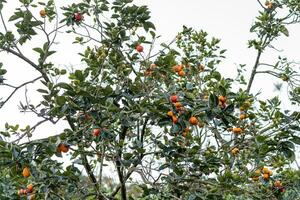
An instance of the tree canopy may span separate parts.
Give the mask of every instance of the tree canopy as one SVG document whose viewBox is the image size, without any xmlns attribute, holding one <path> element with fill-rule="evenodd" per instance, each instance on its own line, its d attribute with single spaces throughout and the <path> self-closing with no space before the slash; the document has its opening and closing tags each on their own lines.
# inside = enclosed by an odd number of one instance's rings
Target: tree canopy
<svg viewBox="0 0 300 200">
<path fill-rule="evenodd" d="M 0 199 L 138 199 L 142 200 L 169 199 L 223 199 L 227 200 L 240 199 L 298 199 L 300 195 L 300 173 L 296 158 L 295 151 L 300 143 L 299 113 L 300 93 L 299 64 L 280 55 L 273 63 L 263 63 L 261 59 L 276 39 L 289 36 L 289 25 L 300 23 L 300 0 L 256 1 L 260 6 L 260 10 L 250 30 L 255 38 L 248 41 L 248 47 L 257 51 L 253 66 L 238 65 L 238 77 L 223 77 L 218 68 L 226 57 L 226 50 L 220 47 L 220 39 L 209 36 L 207 32 L 184 26 L 170 43 L 156 44 L 158 37 L 147 6 L 136 6 L 132 0 L 81 0 L 76 3 L 65 2 L 63 7 L 57 7 L 55 0 L 19 0 L 18 4 L 11 1 L 0 0 L 0 54 L 8 53 L 34 69 L 40 75 L 19 85 L 6 80 L 6 72 L 14 69 L 0 63 L 0 88 L 9 88 L 12 92 L 0 95 L 0 110 L 8 104 L 13 96 L 28 85 L 34 84 L 39 87 L 35 93 L 41 101 L 33 105 L 28 99 L 33 98 L 25 93 L 25 100 L 18 105 L 20 112 L 33 113 L 41 120 L 21 128 L 17 118 L 15 124 L 6 124 L 0 130 Z M 280 108 L 282 97 L 275 96 L 269 99 L 261 99 L 260 94 L 250 92 L 257 73 L 274 77 L 288 85 L 288 96 L 283 98 L 294 106 L 284 109 Z M 58 34 L 67 34 L 75 39 L 72 45 L 82 45 L 82 52 L 78 52 L 84 64 L 80 67 L 68 68 L 58 66 L 51 56 L 55 54 L 64 54 L 64 49 L 55 50 Z M 62 120 L 67 125 L 60 134 L 33 140 L 39 126 L 49 122 L 55 125 Z M 22 51 L 23 47 L 30 46 L 43 37 L 43 46 L 33 46 L 31 53 Z M 5 16 L 6 5 L 15 3 L 15 10 L 13 16 Z M 111 168 L 118 176 L 111 180 L 107 175 Z M 69 160 L 70 164 L 63 163 L 59 157 Z M 30 59 L 29 54 L 37 55 L 37 59 Z M 158 52 L 153 49 L 160 45 Z M 245 75 L 250 70 L 250 77 Z"/>
</svg>

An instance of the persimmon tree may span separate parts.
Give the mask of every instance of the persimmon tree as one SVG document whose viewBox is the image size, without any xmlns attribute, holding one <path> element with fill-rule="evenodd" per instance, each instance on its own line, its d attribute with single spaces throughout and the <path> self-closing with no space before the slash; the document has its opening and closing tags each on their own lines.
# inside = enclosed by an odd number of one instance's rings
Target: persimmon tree
<svg viewBox="0 0 300 200">
<path fill-rule="evenodd" d="M 148 199 L 299 199 L 300 181 L 295 152 L 300 142 L 299 113 L 300 93 L 299 80 L 299 64 L 280 56 L 272 63 L 265 63 L 261 61 L 265 51 L 271 47 L 274 40 L 289 36 L 288 26 L 300 22 L 300 0 L 256 1 L 262 6 L 251 30 L 254 39 L 249 40 L 249 48 L 253 48 L 257 53 L 253 66 L 239 65 L 237 77 L 223 77 L 219 70 L 226 51 L 219 46 L 220 40 L 209 36 L 205 31 L 184 27 L 169 44 L 162 43 L 158 52 L 154 51 L 157 38 L 154 25 L 150 20 L 150 10 L 145 6 L 137 6 L 130 0 L 83 0 L 57 7 L 55 1 L 20 0 L 12 16 L 7 16 L 5 10 L 10 1 L 0 0 L 0 12 L 1 22 L 0 41 L 1 57 L 10 54 L 38 72 L 39 76 L 17 86 L 4 78 L 6 73 L 13 68 L 0 64 L 0 87 L 11 88 L 11 94 L 1 94 L 0 110 L 9 104 L 12 96 L 30 84 L 36 84 L 41 88 L 36 91 L 41 100 L 35 106 L 28 101 L 32 96 L 25 95 L 19 106 L 21 112 L 31 112 L 41 119 L 35 125 L 20 127 L 16 118 L 16 124 L 5 124 L 0 133 L 1 166 L 0 193 L 2 199 Z M 82 45 L 84 50 L 79 53 L 84 64 L 73 70 L 57 66 L 51 55 L 64 53 L 64 49 L 54 52 L 58 34 L 67 34 L 75 39 L 73 45 Z M 265 100 L 251 90 L 257 74 L 275 77 L 288 84 L 288 99 L 275 96 Z M 51 122 L 54 126 L 61 121 L 67 123 L 64 131 L 57 135 L 32 140 L 41 124 Z M 35 46 L 31 52 L 21 50 L 38 37 L 45 39 L 42 46 Z M 116 172 L 115 182 L 109 185 L 104 180 L 110 168 Z M 282 99 L 291 103 L 290 110 L 280 107 Z M 57 158 L 63 156 L 72 163 L 63 165 Z M 29 54 L 39 55 L 36 60 L 28 58 Z M 250 78 L 245 75 L 250 69 Z M 234 84 L 239 89 L 232 89 Z"/>
</svg>

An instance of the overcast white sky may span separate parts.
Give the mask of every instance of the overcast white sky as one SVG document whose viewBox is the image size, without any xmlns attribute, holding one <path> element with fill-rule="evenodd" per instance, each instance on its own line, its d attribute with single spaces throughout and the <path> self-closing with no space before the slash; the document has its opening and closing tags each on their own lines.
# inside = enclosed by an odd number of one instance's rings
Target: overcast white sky
<svg viewBox="0 0 300 200">
<path fill-rule="evenodd" d="M 248 33 L 251 25 L 258 14 L 259 6 L 255 0 L 247 0 L 243 1 L 237 0 L 216 1 L 206 0 L 136 0 L 136 4 L 143 4 L 148 5 L 152 13 L 152 20 L 156 26 L 158 34 L 162 36 L 160 41 L 168 43 L 181 29 L 183 25 L 190 26 L 196 29 L 202 29 L 208 32 L 210 35 L 222 39 L 221 47 L 228 50 L 226 54 L 227 58 L 221 65 L 220 69 L 226 77 L 235 78 L 236 64 L 247 64 L 249 68 L 253 65 L 256 56 L 254 50 L 247 49 L 247 41 L 256 35 Z M 9 83 L 16 85 L 39 75 L 36 72 L 20 60 L 5 53 L 0 53 L 0 60 L 8 70 L 7 78 Z M 5 122 L 13 123 L 19 123 L 24 125 L 29 124 L 33 125 L 36 119 L 31 115 L 20 114 L 16 106 L 20 100 L 24 98 L 24 90 L 20 90 L 3 109 L 0 110 L 0 127 L 2 129 Z M 74 39 L 65 35 L 58 38 L 59 45 L 55 49 L 61 52 L 54 55 L 51 60 L 54 60 L 56 65 L 76 65 L 80 64 L 80 56 L 76 56 L 78 52 L 82 52 L 84 49 L 78 45 L 75 49 L 71 44 Z M 275 47 L 285 50 L 280 54 L 286 56 L 291 60 L 300 61 L 299 52 L 299 44 L 300 26 L 296 25 L 289 27 L 290 33 L 290 37 L 286 38 L 282 37 L 275 43 Z M 273 91 L 273 84 L 271 78 L 257 77 L 257 80 L 253 86 L 254 91 L 263 90 L 262 98 L 267 98 L 275 95 Z M 63 127 L 63 125 L 56 127 L 45 125 L 36 130 L 37 137 L 58 134 Z M 271 50 L 262 56 L 262 62 L 275 62 L 279 52 Z M 33 41 L 31 47 L 24 49 L 28 56 L 32 58 L 35 56 L 30 53 L 30 48 L 39 44 L 39 39 Z M 12 14 L 14 4 L 8 0 L 9 9 L 5 10 L 6 18 Z M 5 96 L 7 90 L 0 86 L 0 93 L 1 97 Z M 71 3 L 75 1 L 63 1 L 63 3 Z M 282 91 L 281 95 L 286 95 L 286 91 Z M 289 104 L 283 104 L 286 109 Z M 35 97 L 31 96 L 33 102 Z"/>
</svg>

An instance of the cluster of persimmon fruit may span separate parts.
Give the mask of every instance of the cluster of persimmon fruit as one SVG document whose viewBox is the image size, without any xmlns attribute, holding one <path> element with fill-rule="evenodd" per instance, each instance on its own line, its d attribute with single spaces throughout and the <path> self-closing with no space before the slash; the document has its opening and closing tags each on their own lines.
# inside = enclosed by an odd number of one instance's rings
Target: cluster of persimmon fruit
<svg viewBox="0 0 300 200">
<path fill-rule="evenodd" d="M 183 113 L 184 111 L 184 107 L 181 102 L 178 101 L 179 99 L 177 95 L 173 95 L 171 96 L 170 97 L 170 101 L 174 106 L 176 110 L 177 111 L 179 112 L 177 113 Z M 173 112 L 174 111 L 169 111 L 167 114 L 172 120 L 174 124 L 178 122 L 178 118 L 177 117 Z M 189 123 L 192 125 L 198 125 L 199 123 L 198 119 L 194 116 L 193 116 L 189 118 Z"/>
<path fill-rule="evenodd" d="M 35 199 L 34 188 L 33 184 L 28 184 L 30 185 L 27 185 L 26 189 L 23 188 L 18 190 L 17 192 L 19 196 L 28 195 L 30 195 L 28 199 L 33 200 Z M 24 178 L 27 178 L 31 176 L 30 168 L 26 166 L 26 167 L 23 168 L 22 174 Z"/>
<path fill-rule="evenodd" d="M 249 101 L 245 101 L 240 107 L 239 109 L 240 111 L 239 119 L 241 120 L 245 120 L 248 116 L 247 113 L 247 109 L 249 109 L 251 105 L 251 102 Z M 243 133 L 243 129 L 240 127 L 234 127 L 232 128 L 228 128 L 228 131 L 232 131 L 234 134 L 239 135 Z M 219 96 L 219 105 L 222 106 L 226 106 L 226 97 L 223 96 Z M 239 147 L 233 147 L 230 152 L 232 152 L 230 153 L 235 156 L 241 151 L 237 148 Z"/>
<path fill-rule="evenodd" d="M 269 169 L 266 167 L 262 167 L 261 169 L 257 169 L 254 173 L 252 177 L 251 177 L 254 182 L 259 181 L 259 180 L 261 176 L 264 181 L 269 181 L 271 177 L 273 174 L 273 172 Z M 280 192 L 284 192 L 285 190 L 285 188 L 280 180 L 275 180 L 273 183 L 273 189 L 278 190 Z"/>
<path fill-rule="evenodd" d="M 184 67 L 186 66 L 182 65 L 176 65 L 172 67 L 174 68 L 173 69 L 180 77 L 184 77 L 186 74 L 184 70 Z"/>
<path fill-rule="evenodd" d="M 26 189 L 21 189 L 18 191 L 18 195 L 20 196 L 24 195 L 31 194 L 30 196 L 30 200 L 33 200 L 35 197 L 35 195 L 30 193 L 33 193 L 33 185 L 32 184 L 28 184 Z"/>
<path fill-rule="evenodd" d="M 184 108 L 183 104 L 179 101 L 179 99 L 178 95 L 171 95 L 170 97 L 170 101 L 173 106 L 175 107 L 176 111 L 180 114 L 184 112 Z M 199 122 L 199 121 L 196 116 L 191 116 L 189 119 L 189 124 L 192 126 L 196 126 L 203 127 L 203 124 Z M 170 110 L 170 111 L 167 112 L 167 116 L 172 120 L 173 124 L 179 123 L 178 122 L 178 118 L 174 112 Z M 186 126 L 182 132 L 182 136 L 185 138 L 186 138 L 190 131 L 190 127 L 188 125 L 187 128 Z M 179 142 L 180 146 L 182 143 L 180 140 Z"/>
<path fill-rule="evenodd" d="M 219 103 L 218 101 L 218 105 L 223 109 L 226 108 L 227 105 L 226 104 L 227 99 L 226 96 L 222 96 L 222 95 L 218 97 Z M 242 128 L 238 127 L 233 127 L 235 128 L 229 128 L 228 130 L 233 132 L 234 134 L 239 135 L 243 132 Z M 235 147 L 231 149 L 231 154 L 234 156 L 236 156 L 240 151 L 238 147 Z M 244 116 L 240 115 L 240 120 L 242 116 L 243 119 L 247 118 L 245 117 L 247 116 L 243 114 L 243 115 Z"/>
<path fill-rule="evenodd" d="M 189 64 L 184 65 L 182 64 L 179 64 L 175 65 L 172 67 L 173 71 L 177 73 L 179 75 L 177 76 L 184 77 L 186 74 L 185 68 L 189 68 L 190 67 Z M 198 68 L 199 72 L 205 71 L 204 70 L 205 68 L 203 64 L 199 64 Z"/>
<path fill-rule="evenodd" d="M 266 167 L 261 168 L 263 169 L 258 169 L 254 172 L 254 176 L 252 178 L 253 181 L 258 181 L 260 176 L 262 176 L 262 178 L 266 181 L 268 181 L 273 174 L 273 172 Z"/>
<path fill-rule="evenodd" d="M 77 22 L 81 22 L 84 18 L 83 14 L 79 12 L 77 12 L 73 14 L 73 20 Z M 39 15 L 40 13 L 40 17 L 45 18 L 47 15 L 47 13 L 45 9 L 41 9 L 43 10 L 40 10 Z"/>
</svg>

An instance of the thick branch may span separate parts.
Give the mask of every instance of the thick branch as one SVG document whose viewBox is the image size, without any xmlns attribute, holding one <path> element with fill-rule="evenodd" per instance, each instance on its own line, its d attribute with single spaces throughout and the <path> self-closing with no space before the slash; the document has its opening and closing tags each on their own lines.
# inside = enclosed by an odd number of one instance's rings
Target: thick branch
<svg viewBox="0 0 300 200">
<path fill-rule="evenodd" d="M 143 145 L 143 143 L 144 137 L 147 125 L 149 119 L 147 118 L 146 118 L 141 131 L 141 141 Z M 111 194 L 110 196 L 113 197 L 116 195 L 121 188 L 122 186 L 120 183 L 114 190 Z M 127 179 L 130 178 L 130 177 L 134 171 L 135 170 L 129 170 L 125 176 L 124 177 L 123 176 L 125 183 Z M 137 161 L 131 169 L 135 169 L 137 166 L 138 164 Z M 144 154 L 142 152 L 140 155 L 140 160 L 142 160 L 143 156 L 144 158 Z"/>
<path fill-rule="evenodd" d="M 254 80 L 254 78 L 256 74 L 257 67 L 259 66 L 259 62 L 261 55 L 262 51 L 260 50 L 258 50 L 258 52 L 256 60 L 253 68 L 251 74 L 250 79 L 248 83 L 247 90 L 246 90 L 248 94 L 250 91 L 251 87 Z"/>
<path fill-rule="evenodd" d="M 84 153 L 82 153 L 80 154 L 83 164 L 83 165 L 87 174 L 93 185 L 97 193 L 97 196 L 98 200 L 106 200 L 107 198 L 103 195 L 99 189 L 97 180 L 93 172 L 86 156 Z M 66 116 L 68 122 L 72 130 L 75 131 L 76 129 L 74 124 L 71 120 L 69 116 Z"/>
<path fill-rule="evenodd" d="M 99 190 L 97 181 L 95 176 L 92 171 L 91 167 L 88 162 L 88 160 L 86 156 L 87 155 L 81 154 L 81 156 L 83 163 L 85 169 L 95 189 L 96 189 L 98 200 L 103 200 L 107 199 Z"/>
<path fill-rule="evenodd" d="M 123 200 L 127 200 L 126 189 L 126 184 L 125 186 L 126 180 L 125 178 L 124 180 L 124 176 L 121 163 L 122 153 L 124 143 L 126 135 L 126 133 L 128 129 L 128 127 L 123 127 L 123 129 L 121 133 L 120 134 L 120 142 L 121 144 L 118 151 L 118 156 L 116 160 L 116 163 L 117 171 L 120 183 L 121 189 L 121 199 Z"/>
<path fill-rule="evenodd" d="M 42 76 L 46 82 L 50 82 L 50 80 L 45 72 L 36 64 L 22 54 L 19 53 L 11 49 L 6 47 L 3 47 L 1 48 L 9 53 L 11 53 L 20 58 L 24 61 L 31 65 L 34 68 L 39 72 L 40 72 Z"/>
</svg>

